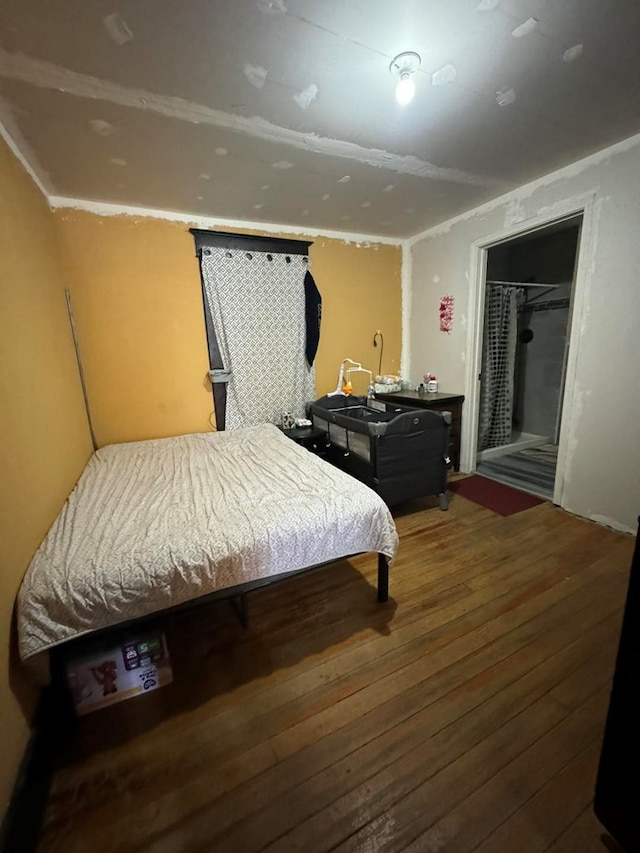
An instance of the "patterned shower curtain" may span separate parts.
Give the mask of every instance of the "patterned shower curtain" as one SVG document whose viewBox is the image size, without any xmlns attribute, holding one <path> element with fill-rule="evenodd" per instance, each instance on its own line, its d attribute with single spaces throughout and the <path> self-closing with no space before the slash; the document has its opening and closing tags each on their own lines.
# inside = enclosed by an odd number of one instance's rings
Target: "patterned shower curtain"
<svg viewBox="0 0 640 853">
<path fill-rule="evenodd" d="M 478 442 L 478 449 L 482 450 L 507 444 L 511 437 L 514 400 L 514 382 L 517 335 L 517 306 L 523 293 L 513 286 L 488 286 L 486 296 Z"/>
<path fill-rule="evenodd" d="M 302 256 L 212 248 L 202 251 L 201 266 L 205 293 L 224 367 L 232 373 L 227 384 L 226 429 L 234 429 L 266 422 L 278 423 L 281 412 L 288 411 L 301 418 L 305 413 L 305 403 L 315 399 L 315 370 L 307 365 L 305 355 L 306 335 L 304 278 L 308 266 Z"/>
</svg>

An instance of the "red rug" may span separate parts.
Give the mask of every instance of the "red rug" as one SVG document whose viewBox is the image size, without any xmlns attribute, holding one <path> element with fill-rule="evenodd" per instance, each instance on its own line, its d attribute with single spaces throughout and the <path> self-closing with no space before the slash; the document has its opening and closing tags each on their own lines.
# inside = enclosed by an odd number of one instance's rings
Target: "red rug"
<svg viewBox="0 0 640 853">
<path fill-rule="evenodd" d="M 484 477 L 477 475 L 473 475 L 466 478 L 454 481 L 448 485 L 449 490 L 490 510 L 503 516 L 509 516 L 545 502 L 538 497 Z"/>
</svg>

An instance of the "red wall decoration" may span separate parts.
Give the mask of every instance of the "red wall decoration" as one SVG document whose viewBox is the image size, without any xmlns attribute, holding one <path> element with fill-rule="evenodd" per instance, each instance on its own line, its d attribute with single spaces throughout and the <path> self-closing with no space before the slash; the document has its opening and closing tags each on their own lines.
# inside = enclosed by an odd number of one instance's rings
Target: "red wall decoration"
<svg viewBox="0 0 640 853">
<path fill-rule="evenodd" d="M 440 318 L 440 330 L 444 332 L 450 332 L 453 324 L 453 319 L 454 297 L 450 295 L 441 296 L 439 312 Z"/>
</svg>

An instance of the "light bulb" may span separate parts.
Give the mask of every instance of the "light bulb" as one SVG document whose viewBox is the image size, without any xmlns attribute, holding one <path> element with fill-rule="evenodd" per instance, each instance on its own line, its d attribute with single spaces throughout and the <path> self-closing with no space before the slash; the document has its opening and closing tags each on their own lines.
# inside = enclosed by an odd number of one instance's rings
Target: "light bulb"
<svg viewBox="0 0 640 853">
<path fill-rule="evenodd" d="M 396 98 L 399 104 L 403 106 L 409 103 L 415 95 L 415 85 L 410 74 L 407 72 L 401 73 L 401 78 L 396 88 Z"/>
</svg>

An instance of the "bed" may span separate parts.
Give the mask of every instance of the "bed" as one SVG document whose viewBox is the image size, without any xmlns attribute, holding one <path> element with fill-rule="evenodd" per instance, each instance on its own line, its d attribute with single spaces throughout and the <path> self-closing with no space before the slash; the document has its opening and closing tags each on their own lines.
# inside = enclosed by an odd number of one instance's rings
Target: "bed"
<svg viewBox="0 0 640 853">
<path fill-rule="evenodd" d="M 83 636 L 217 593 L 234 592 L 361 552 L 379 553 L 379 599 L 385 601 L 388 565 L 395 555 L 398 543 L 394 522 L 384 502 L 371 489 L 289 440 L 272 424 L 228 432 L 211 433 L 105 446 L 92 456 L 78 483 L 34 557 L 18 594 L 18 628 L 20 655 L 25 662 L 42 661 L 43 652 Z"/>
</svg>

